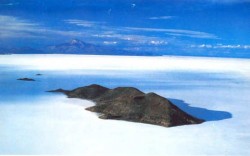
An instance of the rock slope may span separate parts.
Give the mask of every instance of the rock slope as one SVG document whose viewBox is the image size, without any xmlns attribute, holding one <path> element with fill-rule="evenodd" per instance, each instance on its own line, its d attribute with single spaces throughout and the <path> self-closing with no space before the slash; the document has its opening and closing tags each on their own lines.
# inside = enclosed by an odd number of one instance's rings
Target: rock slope
<svg viewBox="0 0 250 156">
<path fill-rule="evenodd" d="M 96 105 L 85 109 L 87 110 L 98 113 L 102 114 L 99 117 L 103 119 L 112 119 L 129 121 L 136 122 L 145 123 L 169 127 L 182 125 L 195 124 L 199 124 L 205 121 L 192 116 L 186 113 L 170 102 L 169 100 L 154 93 L 148 93 L 146 94 L 139 90 L 135 88 L 131 87 L 120 87 L 112 89 L 107 88 L 99 85 L 94 84 L 92 85 L 78 88 L 70 91 L 61 89 L 53 90 L 48 92 L 60 92 L 66 94 L 70 98 L 78 98 L 90 100 L 95 101 Z"/>
</svg>

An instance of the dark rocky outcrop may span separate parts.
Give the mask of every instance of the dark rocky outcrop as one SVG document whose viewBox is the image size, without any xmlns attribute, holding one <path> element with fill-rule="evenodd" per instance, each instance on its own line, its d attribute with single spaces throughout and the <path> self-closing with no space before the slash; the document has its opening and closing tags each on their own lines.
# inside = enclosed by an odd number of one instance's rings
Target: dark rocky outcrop
<svg viewBox="0 0 250 156">
<path fill-rule="evenodd" d="M 154 93 L 148 93 L 146 94 L 139 90 L 135 88 L 131 87 L 120 87 L 112 89 L 107 88 L 99 85 L 94 84 L 89 86 L 81 87 L 70 91 L 61 89 L 54 90 L 48 92 L 60 92 L 66 94 L 70 98 L 78 98 L 90 100 L 95 101 L 96 105 L 85 109 L 94 112 L 101 113 L 100 118 L 105 119 L 110 119 L 123 120 L 137 122 L 145 123 L 169 127 L 182 125 L 195 124 L 199 124 L 205 121 L 192 116 L 186 113 L 170 102 L 169 100 Z"/>
<path fill-rule="evenodd" d="M 28 78 L 20 78 L 16 80 L 27 81 L 36 81 L 34 79 Z"/>
</svg>

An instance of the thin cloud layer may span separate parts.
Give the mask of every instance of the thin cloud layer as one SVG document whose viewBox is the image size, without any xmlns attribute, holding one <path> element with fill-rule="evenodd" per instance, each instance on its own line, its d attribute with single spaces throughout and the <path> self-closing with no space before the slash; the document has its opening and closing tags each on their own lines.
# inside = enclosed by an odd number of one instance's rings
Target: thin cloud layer
<svg viewBox="0 0 250 156">
<path fill-rule="evenodd" d="M 47 28 L 42 25 L 44 24 L 39 23 L 35 23 L 28 20 L 19 18 L 12 16 L 10 16 L 0 15 L 0 24 L 1 22 L 0 29 L 0 38 L 4 39 L 13 38 L 47 38 L 51 35 L 56 35 L 69 36 L 73 37 L 76 36 L 80 36 L 85 34 L 87 34 L 82 32 L 76 31 L 67 31 Z"/>
<path fill-rule="evenodd" d="M 250 49 L 250 45 L 238 45 L 240 44 L 236 45 L 230 45 L 218 44 L 214 45 L 208 44 L 202 44 L 200 45 L 192 45 L 189 47 L 196 48 L 207 48 L 211 49 L 209 48 L 218 49 Z"/>
<path fill-rule="evenodd" d="M 188 30 L 180 29 L 168 29 L 152 28 L 144 28 L 132 27 L 128 27 L 125 29 L 132 30 L 140 31 L 157 32 L 161 32 L 165 33 L 169 35 L 178 36 L 185 36 L 195 38 L 201 38 L 214 39 L 218 39 L 218 37 L 216 35 L 204 32 Z"/>
<path fill-rule="evenodd" d="M 176 16 L 160 16 L 158 17 L 151 17 L 148 19 L 155 20 L 166 20 L 174 18 Z"/>
<path fill-rule="evenodd" d="M 70 24 L 74 24 L 78 26 L 87 27 L 93 27 L 98 26 L 106 23 L 104 22 L 97 22 L 84 20 L 74 19 L 67 19 L 69 20 L 65 20 L 63 21 Z"/>
<path fill-rule="evenodd" d="M 0 29 L 0 38 L 6 38 L 29 37 L 38 37 L 34 34 L 33 33 L 39 28 L 39 24 L 30 22 L 30 21 L 17 18 L 12 16 L 8 16 L 0 15 L 0 24 L 1 22 Z"/>
</svg>

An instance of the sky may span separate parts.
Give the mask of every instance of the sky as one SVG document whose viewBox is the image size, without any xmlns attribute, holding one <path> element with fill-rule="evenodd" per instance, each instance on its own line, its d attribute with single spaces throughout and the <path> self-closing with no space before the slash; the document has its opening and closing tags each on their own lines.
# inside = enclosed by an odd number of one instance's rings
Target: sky
<svg viewBox="0 0 250 156">
<path fill-rule="evenodd" d="M 228 55 L 234 57 L 250 57 L 250 0 L 63 0 L 0 0 L 0 47 L 26 47 L 41 48 L 45 46 L 67 42 L 73 39 L 77 39 L 94 44 L 113 47 L 127 51 L 142 52 L 149 52 L 163 55 L 167 54 L 184 55 L 216 55 L 221 56 Z"/>
</svg>

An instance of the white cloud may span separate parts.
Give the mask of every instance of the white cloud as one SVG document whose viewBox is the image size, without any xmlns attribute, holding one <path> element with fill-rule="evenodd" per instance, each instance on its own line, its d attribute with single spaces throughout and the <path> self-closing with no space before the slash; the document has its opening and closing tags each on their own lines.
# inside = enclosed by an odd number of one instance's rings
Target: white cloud
<svg viewBox="0 0 250 156">
<path fill-rule="evenodd" d="M 11 16 L 0 15 L 0 38 L 45 38 L 49 36 L 50 35 L 71 36 L 72 37 L 80 37 L 87 34 L 89 32 L 74 31 L 70 31 L 58 30 L 47 28 L 43 26 L 39 23 L 35 23 L 31 21 L 15 17 Z"/>
<path fill-rule="evenodd" d="M 214 48 L 218 48 L 231 49 L 241 49 L 245 47 L 249 47 L 246 45 L 225 45 L 219 44 L 215 46 L 214 47 Z"/>
<path fill-rule="evenodd" d="M 189 47 L 194 48 L 207 48 L 222 49 L 250 49 L 250 45 L 238 45 L 240 44 L 236 45 L 227 45 L 219 44 L 215 45 L 205 44 L 201 44 L 199 45 L 192 45 Z"/>
<path fill-rule="evenodd" d="M 212 48 L 213 46 L 209 44 L 201 44 L 203 45 L 198 45 L 199 48 Z"/>
<path fill-rule="evenodd" d="M 33 37 L 37 36 L 33 34 L 30 32 L 34 32 L 39 26 L 40 25 L 36 23 L 32 23 L 26 20 L 19 19 L 15 17 L 11 16 L 8 16 L 0 15 L 0 35 L 1 33 L 0 38 L 6 38 L 29 37 Z"/>
<path fill-rule="evenodd" d="M 219 39 L 216 35 L 204 32 L 180 29 L 166 29 L 152 28 L 130 27 L 116 27 L 106 26 L 107 23 L 103 22 L 90 21 L 75 19 L 66 19 L 68 20 L 64 20 L 64 22 L 87 28 L 92 28 L 93 32 L 91 36 L 93 37 L 106 39 L 108 40 L 111 38 L 122 43 L 122 42 L 139 45 L 137 44 L 139 44 L 159 46 L 162 45 L 167 45 L 169 40 L 167 35 L 176 36 L 182 36 L 194 38 L 216 39 Z M 149 32 L 158 33 L 162 33 L 166 34 L 166 36 L 162 36 L 162 35 L 153 37 L 150 35 L 145 35 L 145 31 Z M 152 17 L 149 19 L 166 19 L 173 18 L 173 16 L 163 16 L 159 17 Z M 109 44 L 104 42 L 103 42 L 105 44 Z M 144 35 L 139 35 L 142 34 Z"/>
<path fill-rule="evenodd" d="M 93 37 L 104 38 L 108 38 L 118 40 L 125 42 L 129 42 L 130 44 L 137 45 L 155 45 L 153 46 L 167 45 L 168 43 L 169 42 L 165 39 L 158 37 L 153 37 L 142 35 L 123 34 L 115 33 L 113 32 L 109 34 L 104 32 L 106 34 L 96 34 L 92 35 Z"/>
<path fill-rule="evenodd" d="M 218 39 L 218 37 L 216 35 L 204 32 L 198 31 L 187 30 L 181 29 L 168 29 L 152 28 L 148 28 L 132 27 L 126 27 L 126 29 L 131 30 L 140 31 L 157 32 L 162 32 L 169 35 L 178 36 L 185 36 L 195 38 L 201 38 L 214 39 Z"/>
<path fill-rule="evenodd" d="M 165 20 L 174 18 L 174 16 L 160 16 L 158 17 L 151 17 L 148 19 L 155 20 Z"/>
<path fill-rule="evenodd" d="M 105 22 L 88 21 L 84 20 L 72 19 L 63 20 L 67 23 L 72 24 L 79 26 L 88 27 L 97 27 L 104 32 L 107 32 L 112 31 L 112 33 L 108 34 L 99 34 L 95 36 L 98 37 L 114 37 L 126 40 L 132 40 L 136 39 L 139 35 L 123 35 L 120 33 L 126 31 L 132 34 L 134 34 L 134 31 L 138 32 L 139 31 L 158 32 L 162 32 L 166 34 L 166 35 L 179 36 L 184 36 L 194 38 L 199 38 L 214 39 L 218 39 L 218 37 L 216 35 L 204 32 L 199 31 L 195 31 L 182 29 L 167 29 L 153 28 L 133 27 L 107 27 Z M 163 16 L 159 17 L 152 17 L 149 19 L 167 19 L 175 17 L 173 16 Z M 117 31 L 118 33 L 114 32 Z"/>
<path fill-rule="evenodd" d="M 244 45 L 243 48 L 246 49 L 250 49 L 250 45 Z"/>
<path fill-rule="evenodd" d="M 115 41 L 104 41 L 103 44 L 108 45 L 115 45 L 119 42 Z"/>
<path fill-rule="evenodd" d="M 151 39 L 150 44 L 155 45 L 167 45 L 169 43 L 167 41 L 161 40 L 152 40 Z"/>
<path fill-rule="evenodd" d="M 87 27 L 95 27 L 96 26 L 105 24 L 105 22 L 100 22 L 90 21 L 84 20 L 72 19 L 68 19 L 63 21 L 70 24 L 74 24 L 78 26 Z"/>
</svg>

